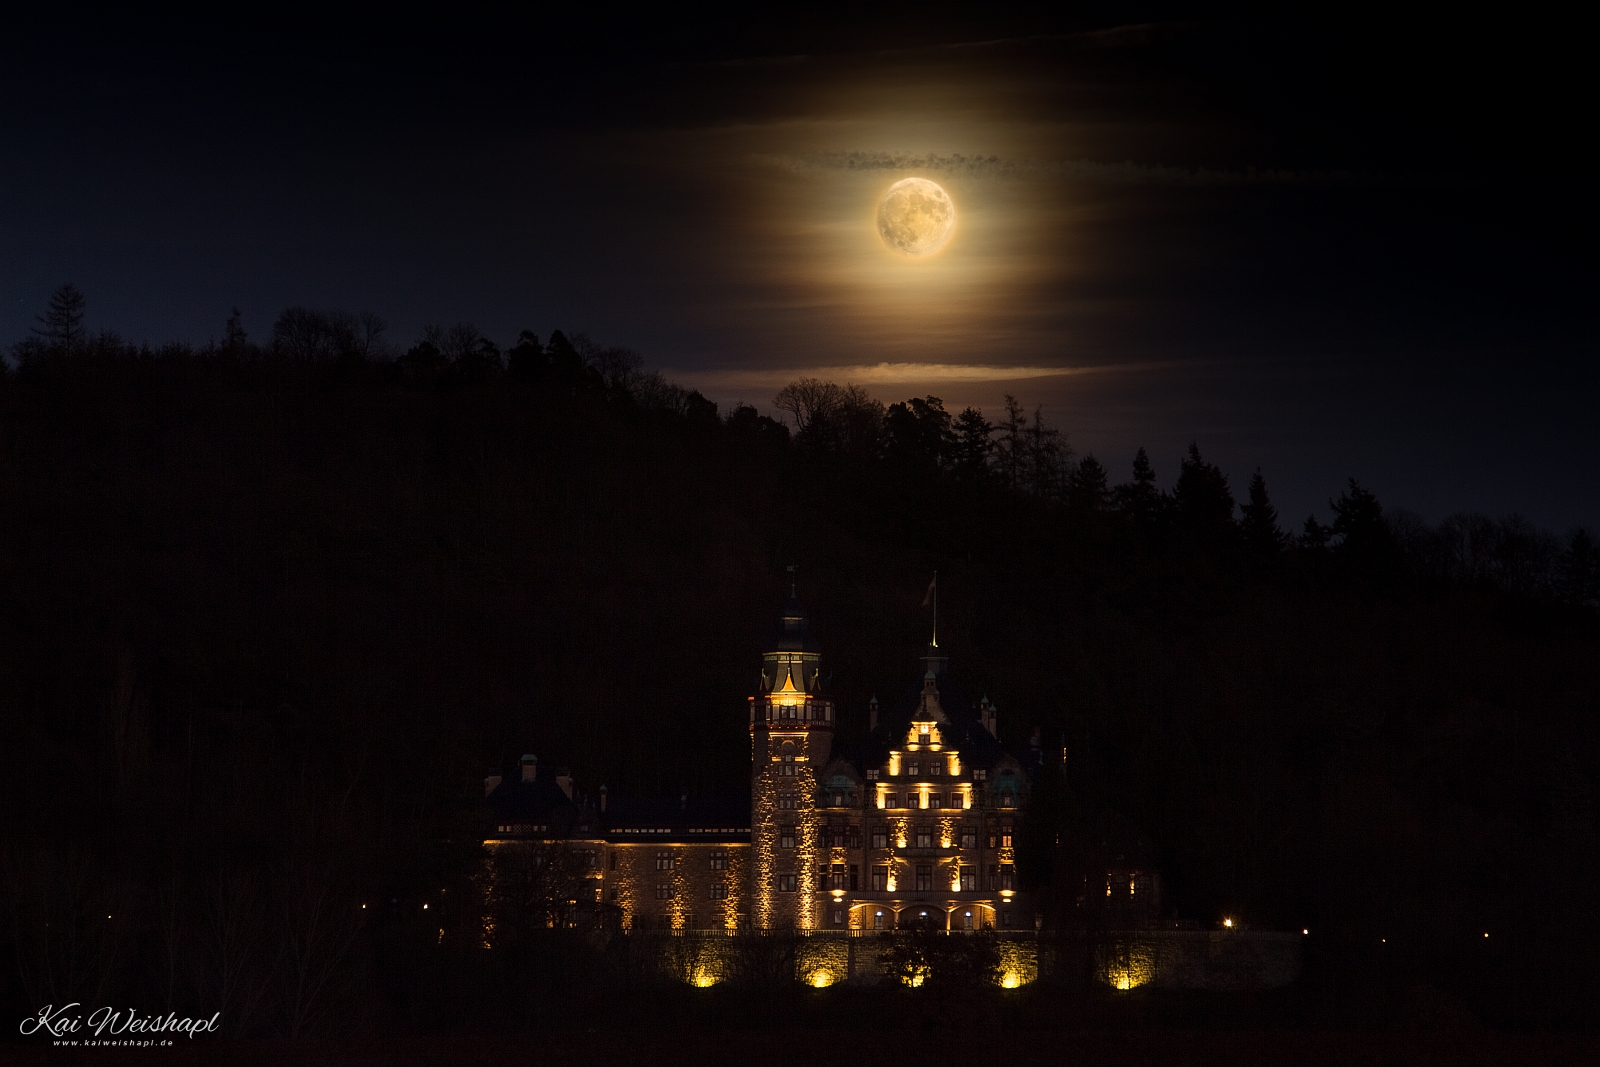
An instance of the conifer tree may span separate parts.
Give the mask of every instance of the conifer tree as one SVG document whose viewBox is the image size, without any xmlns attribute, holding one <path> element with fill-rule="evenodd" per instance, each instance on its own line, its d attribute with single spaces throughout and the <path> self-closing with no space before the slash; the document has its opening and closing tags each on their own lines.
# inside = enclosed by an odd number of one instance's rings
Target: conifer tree
<svg viewBox="0 0 1600 1067">
<path fill-rule="evenodd" d="M 1261 470 L 1257 467 L 1249 487 L 1249 502 L 1241 507 L 1241 527 L 1246 543 L 1252 554 L 1262 558 L 1274 557 L 1284 546 L 1285 536 L 1278 524 L 1278 514 L 1271 502 Z"/>
<path fill-rule="evenodd" d="M 1153 521 L 1160 508 L 1162 501 L 1161 495 L 1156 486 L 1156 476 L 1145 449 L 1141 446 L 1137 451 L 1133 461 L 1133 481 L 1117 486 L 1114 492 L 1118 504 L 1129 517 L 1142 524 L 1148 524 Z"/>
<path fill-rule="evenodd" d="M 31 332 L 53 350 L 68 350 L 82 343 L 85 334 L 83 321 L 86 301 L 82 293 L 72 283 L 66 283 L 56 289 L 44 314 L 37 317 L 37 324 Z"/>
</svg>

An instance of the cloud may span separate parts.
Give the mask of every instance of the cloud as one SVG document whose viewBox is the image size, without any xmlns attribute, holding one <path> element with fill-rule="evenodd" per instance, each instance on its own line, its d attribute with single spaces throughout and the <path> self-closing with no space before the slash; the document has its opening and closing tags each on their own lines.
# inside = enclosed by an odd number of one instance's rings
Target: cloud
<svg viewBox="0 0 1600 1067">
<path fill-rule="evenodd" d="M 861 151 L 835 151 L 793 155 L 772 155 L 756 157 L 794 171 L 898 171 L 941 174 L 977 180 L 1009 180 L 1031 178 L 1050 178 L 1105 185 L 1186 186 L 1293 185 L 1357 185 L 1392 184 L 1395 180 L 1353 171 L 1315 172 L 1250 168 L 1234 170 L 1141 164 L 1130 161 L 1111 163 L 1088 160 L 1010 160 L 995 155 L 979 156 L 926 154 L 922 155 Z"/>
<path fill-rule="evenodd" d="M 661 372 L 668 378 L 686 387 L 725 393 L 731 390 L 778 389 L 799 378 L 812 377 L 844 384 L 856 384 L 868 387 L 907 384 L 997 382 L 1157 369 L 1170 364 L 1143 363 L 1090 366 L 1000 366 L 942 363 L 883 362 L 875 364 L 777 368 L 732 368 L 692 370 L 666 369 Z"/>
</svg>

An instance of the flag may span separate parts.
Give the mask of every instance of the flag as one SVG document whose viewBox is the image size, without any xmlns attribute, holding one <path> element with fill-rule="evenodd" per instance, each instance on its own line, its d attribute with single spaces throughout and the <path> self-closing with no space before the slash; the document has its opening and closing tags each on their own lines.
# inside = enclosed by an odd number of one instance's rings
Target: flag
<svg viewBox="0 0 1600 1067">
<path fill-rule="evenodd" d="M 922 606 L 929 607 L 936 592 L 937 575 L 935 573 L 922 602 Z"/>
</svg>

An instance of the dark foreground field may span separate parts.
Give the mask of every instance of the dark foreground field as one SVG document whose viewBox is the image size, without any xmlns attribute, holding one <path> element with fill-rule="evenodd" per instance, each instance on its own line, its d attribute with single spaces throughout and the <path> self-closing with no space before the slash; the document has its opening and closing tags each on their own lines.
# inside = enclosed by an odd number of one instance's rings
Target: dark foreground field
<svg viewBox="0 0 1600 1067">
<path fill-rule="evenodd" d="M 95 1063 L 186 1065 L 235 1064 L 251 1067 L 286 1064 L 403 1067 L 557 1063 L 567 1067 L 611 1067 L 644 1063 L 663 1066 L 732 1064 L 795 1065 L 841 1060 L 876 1062 L 910 1058 L 951 1063 L 1025 1062 L 1125 1067 L 1197 1067 L 1201 1065 L 1338 1065 L 1342 1067 L 1430 1067 L 1434 1065 L 1513 1065 L 1594 1063 L 1600 1058 L 1600 1040 L 1588 1035 L 1518 1035 L 1470 1030 L 1400 1033 L 1299 1030 L 1206 1031 L 1177 1029 L 1036 1031 L 1005 1035 L 991 1031 L 941 1033 L 919 1030 L 785 1030 L 718 1031 L 633 1029 L 623 1019 L 610 1031 L 545 1031 L 499 1037 L 387 1039 L 290 1045 L 279 1043 L 198 1043 L 172 1048 L 130 1049 L 6 1048 L 0 1062 L 22 1064 Z"/>
</svg>

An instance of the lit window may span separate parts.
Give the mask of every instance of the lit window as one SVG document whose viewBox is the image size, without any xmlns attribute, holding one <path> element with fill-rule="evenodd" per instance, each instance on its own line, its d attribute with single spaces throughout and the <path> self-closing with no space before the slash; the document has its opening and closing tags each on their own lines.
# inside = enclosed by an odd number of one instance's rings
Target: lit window
<svg viewBox="0 0 1600 1067">
<path fill-rule="evenodd" d="M 897 794 L 890 793 L 885 796 L 885 807 L 891 809 L 899 807 L 899 798 Z"/>
<path fill-rule="evenodd" d="M 834 908 L 832 914 L 832 921 L 835 926 L 842 926 L 845 922 L 845 910 L 841 908 Z"/>
<path fill-rule="evenodd" d="M 936 809 L 943 807 L 943 794 L 929 794 L 928 801 L 928 807 Z"/>
<path fill-rule="evenodd" d="M 871 831 L 871 847 L 875 849 L 882 849 L 888 847 L 888 835 L 887 826 L 874 826 Z"/>
<path fill-rule="evenodd" d="M 942 760 L 934 760 L 930 762 L 928 773 L 932 776 L 937 776 L 943 773 L 944 764 Z"/>
<path fill-rule="evenodd" d="M 866 776 L 869 781 L 874 781 L 878 780 L 879 774 L 879 770 L 874 768 L 866 770 Z"/>
<path fill-rule="evenodd" d="M 914 777 L 919 775 L 920 771 L 920 765 L 914 762 L 909 764 L 907 772 L 909 775 Z"/>
<path fill-rule="evenodd" d="M 929 848 L 933 847 L 933 835 L 931 826 L 925 825 L 919 825 L 915 832 L 916 848 Z"/>
<path fill-rule="evenodd" d="M 977 832 L 975 828 L 971 827 L 963 827 L 961 831 L 961 847 L 964 849 L 975 849 L 977 846 Z"/>
<path fill-rule="evenodd" d="M 1005 848 L 1013 847 L 1013 830 L 1011 825 L 1003 822 L 1000 827 L 1000 847 Z"/>
<path fill-rule="evenodd" d="M 888 869 L 886 865 L 877 865 L 872 868 L 871 879 L 871 887 L 873 891 L 881 892 L 886 890 L 887 886 Z"/>
<path fill-rule="evenodd" d="M 779 844 L 780 848 L 789 849 L 796 848 L 795 827 L 790 825 L 780 827 L 779 840 Z"/>
<path fill-rule="evenodd" d="M 716 871 L 723 871 L 727 869 L 728 861 L 727 853 L 724 851 L 714 851 L 710 857 L 710 869 Z"/>
<path fill-rule="evenodd" d="M 675 867 L 675 859 L 672 853 L 668 852 L 657 853 L 655 867 L 659 871 L 672 871 Z"/>
<path fill-rule="evenodd" d="M 784 892 L 795 892 L 797 889 L 797 876 L 794 874 L 780 874 L 778 877 L 778 890 Z"/>
</svg>

